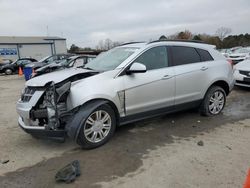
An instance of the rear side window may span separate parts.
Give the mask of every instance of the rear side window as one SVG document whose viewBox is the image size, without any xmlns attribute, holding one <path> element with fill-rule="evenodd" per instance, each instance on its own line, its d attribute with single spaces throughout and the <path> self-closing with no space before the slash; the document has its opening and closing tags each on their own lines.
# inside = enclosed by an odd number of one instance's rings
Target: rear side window
<svg viewBox="0 0 250 188">
<path fill-rule="evenodd" d="M 196 50 L 195 48 L 189 47 L 177 46 L 173 46 L 172 48 L 171 46 L 172 54 L 173 64 L 176 65 L 182 65 L 194 63 L 201 62 L 201 60 L 200 56 Z"/>
<path fill-rule="evenodd" d="M 213 61 L 214 60 L 208 51 L 201 49 L 196 49 L 200 55 L 202 61 Z"/>
</svg>

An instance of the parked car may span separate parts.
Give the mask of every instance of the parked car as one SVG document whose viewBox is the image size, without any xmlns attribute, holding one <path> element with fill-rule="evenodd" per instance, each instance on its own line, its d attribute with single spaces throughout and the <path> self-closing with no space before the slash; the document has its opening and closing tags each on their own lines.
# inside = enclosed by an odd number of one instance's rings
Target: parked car
<svg viewBox="0 0 250 188">
<path fill-rule="evenodd" d="M 11 59 L 7 59 L 3 58 L 0 57 L 0 65 L 7 64 L 9 64 L 13 62 Z"/>
<path fill-rule="evenodd" d="M 230 54 L 226 57 L 230 60 L 232 60 L 233 64 L 236 64 L 244 60 L 249 59 L 250 59 L 250 49 L 246 48 L 239 48 L 235 50 L 234 49 L 233 53 Z"/>
<path fill-rule="evenodd" d="M 250 87 L 250 60 L 246 60 L 241 62 L 236 65 L 235 65 L 234 69 L 235 69 L 234 73 L 235 81 L 236 79 L 235 85 L 240 86 L 246 87 Z"/>
<path fill-rule="evenodd" d="M 71 54 L 56 54 L 58 55 L 47 56 L 40 60 L 39 61 L 38 63 L 26 65 L 29 67 L 32 67 L 34 71 L 35 70 L 36 70 L 42 67 L 55 62 L 56 63 L 58 63 L 65 59 L 69 58 L 70 57 L 74 55 Z"/>
<path fill-rule="evenodd" d="M 67 59 L 63 60 L 60 62 L 59 63 L 55 62 L 44 66 L 38 69 L 33 73 L 32 77 L 34 77 L 47 73 L 52 72 L 66 68 L 77 67 L 81 67 L 85 65 L 96 57 L 97 56 L 91 55 L 80 55 L 78 56 L 72 56 Z"/>
<path fill-rule="evenodd" d="M 230 49 L 220 49 L 219 51 L 221 54 L 227 58 L 229 57 L 229 56 L 232 52 L 232 50 Z"/>
<path fill-rule="evenodd" d="M 2 66 L 0 66 L 0 73 L 6 73 L 4 74 L 8 75 L 15 73 L 18 73 L 18 70 L 20 66 L 23 70 L 24 66 L 25 66 L 29 64 L 37 62 L 37 60 L 32 58 L 20 58 L 22 59 L 18 59 L 12 63 L 9 63 Z"/>
<path fill-rule="evenodd" d="M 216 50 L 210 45 L 191 42 L 163 41 L 157 41 L 148 43 L 133 43 L 122 45 L 100 55 L 95 59 L 90 62 L 83 68 L 72 68 L 54 72 L 34 78 L 26 82 L 25 87 L 20 99 L 17 103 L 17 111 L 19 115 L 18 123 L 28 133 L 35 135 L 45 135 L 51 137 L 64 137 L 66 134 L 84 148 L 94 148 L 102 145 L 108 141 L 112 136 L 117 126 L 126 124 L 147 118 L 191 108 L 199 108 L 202 115 L 209 116 L 213 116 L 219 114 L 224 108 L 226 101 L 226 97 L 230 92 L 234 84 L 232 65 Z"/>
<path fill-rule="evenodd" d="M 0 59 L 0 69 L 1 71 L 1 67 L 7 65 L 7 64 L 11 64 L 13 61 L 9 59 Z"/>
</svg>

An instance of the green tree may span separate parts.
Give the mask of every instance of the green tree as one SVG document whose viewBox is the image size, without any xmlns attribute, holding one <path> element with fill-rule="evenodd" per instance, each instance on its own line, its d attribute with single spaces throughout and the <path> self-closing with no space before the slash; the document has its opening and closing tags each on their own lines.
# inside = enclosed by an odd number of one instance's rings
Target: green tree
<svg viewBox="0 0 250 188">
<path fill-rule="evenodd" d="M 75 53 L 80 50 L 80 48 L 74 44 L 73 43 L 68 51 L 70 53 Z"/>
<path fill-rule="evenodd" d="M 159 40 L 166 40 L 168 38 L 164 35 L 160 36 Z"/>
</svg>

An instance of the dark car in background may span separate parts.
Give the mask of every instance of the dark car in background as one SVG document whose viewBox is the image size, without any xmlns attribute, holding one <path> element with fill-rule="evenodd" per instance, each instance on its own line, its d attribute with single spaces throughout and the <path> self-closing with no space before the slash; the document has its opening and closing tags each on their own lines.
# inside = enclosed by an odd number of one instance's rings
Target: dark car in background
<svg viewBox="0 0 250 188">
<path fill-rule="evenodd" d="M 33 58 L 21 58 L 11 63 L 4 64 L 3 66 L 0 66 L 0 73 L 6 73 L 4 74 L 8 75 L 15 73 L 19 73 L 18 72 L 19 67 L 21 67 L 23 71 L 24 66 L 25 66 L 32 63 L 32 64 L 37 62 L 37 60 Z"/>
<path fill-rule="evenodd" d="M 1 59 L 0 57 L 0 70 L 1 68 L 1 67 L 7 65 L 7 64 L 11 64 L 13 61 L 9 59 Z"/>
<path fill-rule="evenodd" d="M 89 62 L 95 58 L 97 57 L 94 55 L 78 55 L 76 56 L 72 56 L 58 63 L 56 62 L 54 62 L 50 64 L 44 66 L 38 69 L 33 73 L 32 77 L 34 77 L 47 73 L 52 72 L 66 68 L 77 67 L 82 67 Z"/>
<path fill-rule="evenodd" d="M 34 71 L 35 70 L 36 70 L 42 67 L 50 64 L 55 62 L 56 63 L 62 62 L 61 61 L 66 59 L 74 55 L 70 54 L 57 54 L 55 55 L 48 56 L 38 61 L 38 63 L 30 64 L 26 66 L 28 67 L 32 67 Z"/>
</svg>

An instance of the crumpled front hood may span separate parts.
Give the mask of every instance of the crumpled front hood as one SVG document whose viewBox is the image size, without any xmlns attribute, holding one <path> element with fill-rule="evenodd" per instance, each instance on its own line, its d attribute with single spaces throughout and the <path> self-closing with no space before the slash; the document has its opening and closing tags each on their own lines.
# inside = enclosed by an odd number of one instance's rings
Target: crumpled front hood
<svg viewBox="0 0 250 188">
<path fill-rule="evenodd" d="M 75 75 L 80 75 L 91 72 L 95 72 L 90 70 L 79 68 L 69 68 L 71 69 L 66 69 L 50 73 L 45 74 L 31 79 L 27 81 L 25 85 L 28 86 L 39 87 L 44 86 L 48 83 L 53 81 L 55 83 L 59 83 Z"/>
<path fill-rule="evenodd" d="M 237 70 L 250 71 L 250 60 L 246 60 L 244 61 L 243 61 L 235 65 L 235 67 Z"/>
</svg>

